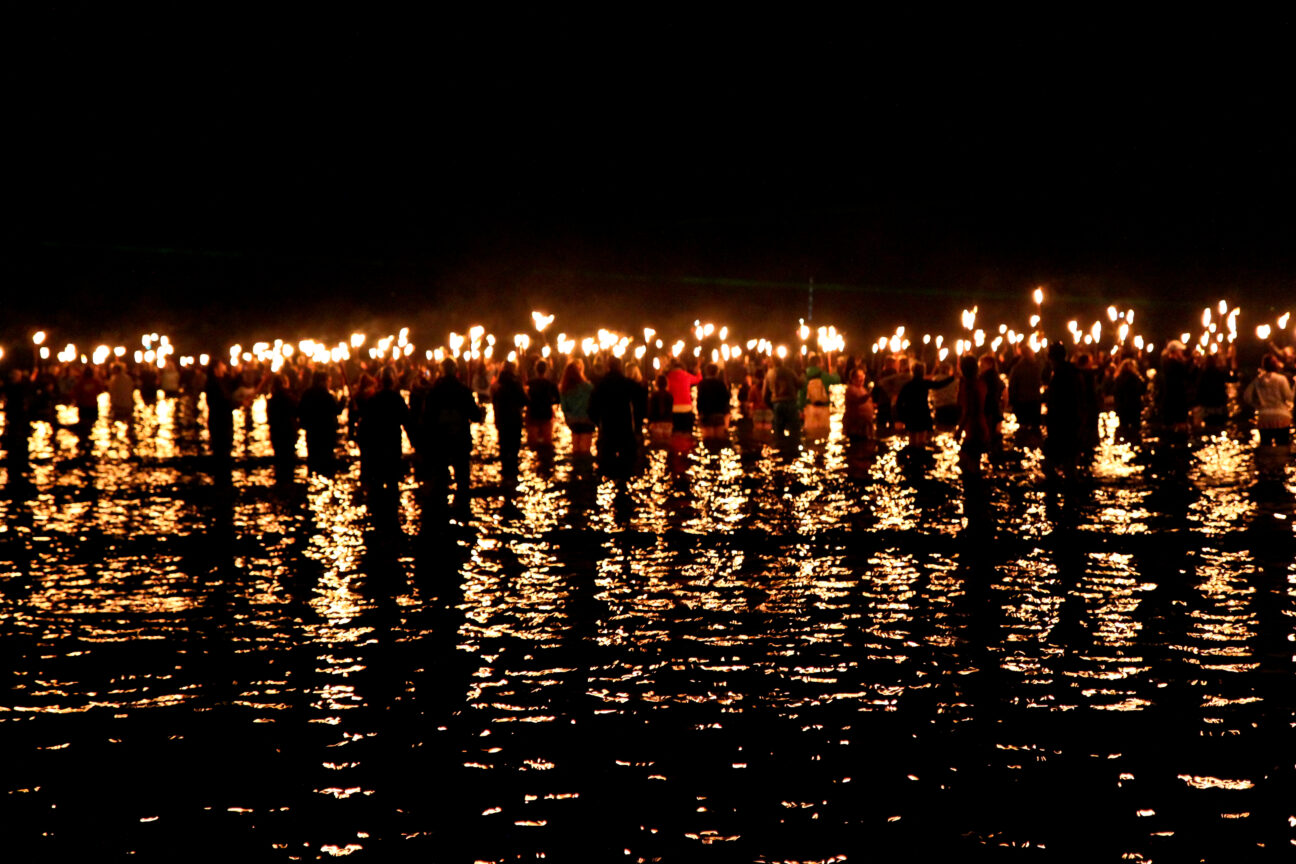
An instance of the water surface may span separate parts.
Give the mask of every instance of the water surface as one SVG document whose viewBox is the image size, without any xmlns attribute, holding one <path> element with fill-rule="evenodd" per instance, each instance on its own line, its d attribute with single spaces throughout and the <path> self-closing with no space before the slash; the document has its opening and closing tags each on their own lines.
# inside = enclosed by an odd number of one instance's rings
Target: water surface
<svg viewBox="0 0 1296 864">
<path fill-rule="evenodd" d="M 516 489 L 501 485 L 492 427 L 478 426 L 471 506 L 465 514 L 436 505 L 408 477 L 394 510 L 365 501 L 350 459 L 334 477 L 274 474 L 260 402 L 238 427 L 232 483 L 214 481 L 200 457 L 203 436 L 173 401 L 138 408 L 136 441 L 102 420 L 85 461 L 68 430 L 34 426 L 29 487 L 8 478 L 0 507 L 0 638 L 6 685 L 0 697 L 1 813 L 12 861 L 44 856 L 181 860 L 202 854 L 238 860 L 753 861 L 921 860 L 935 853 L 994 860 L 1282 860 L 1293 837 L 1293 640 L 1296 634 L 1296 469 L 1235 428 L 1180 447 L 1151 438 L 1135 448 L 1106 436 L 1081 487 L 1051 492 L 1033 449 L 968 484 L 949 436 L 939 436 L 929 463 L 914 463 L 890 440 L 865 459 L 847 451 L 836 422 L 822 439 L 783 451 L 736 434 L 726 445 L 651 449 L 642 473 L 623 491 L 571 456 L 560 430 L 556 457 L 526 452 Z"/>
</svg>

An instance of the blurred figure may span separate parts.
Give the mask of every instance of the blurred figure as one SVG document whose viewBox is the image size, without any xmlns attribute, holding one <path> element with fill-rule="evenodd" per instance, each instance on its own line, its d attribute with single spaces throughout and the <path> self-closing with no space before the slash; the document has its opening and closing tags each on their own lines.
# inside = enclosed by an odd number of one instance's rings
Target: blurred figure
<svg viewBox="0 0 1296 864">
<path fill-rule="evenodd" d="M 869 391 L 866 386 L 863 368 L 857 367 L 851 373 L 845 393 L 845 408 L 843 418 L 843 431 L 853 445 L 862 444 L 872 440 L 875 435 L 875 407 Z"/>
<path fill-rule="evenodd" d="M 94 366 L 86 365 L 74 384 L 71 394 L 72 400 L 77 409 L 78 418 L 75 428 L 80 455 L 84 457 L 91 454 L 91 433 L 100 417 L 99 396 L 106 391 L 106 387 L 99 377 Z"/>
<path fill-rule="evenodd" d="M 654 389 L 648 397 L 648 414 L 650 437 L 654 442 L 665 442 L 669 440 L 673 431 L 673 398 L 669 389 L 669 384 L 666 374 L 657 374 L 654 384 Z"/>
<path fill-rule="evenodd" d="M 1047 435 L 1044 449 L 1046 473 L 1051 476 L 1058 469 L 1069 479 L 1074 478 L 1080 447 L 1080 410 L 1082 379 L 1079 370 L 1068 360 L 1066 345 L 1059 340 L 1049 345 L 1048 356 L 1051 367 L 1051 374 L 1045 397 L 1046 416 L 1045 425 Z"/>
<path fill-rule="evenodd" d="M 369 467 L 367 483 L 370 490 L 392 496 L 399 491 L 399 482 L 403 474 L 402 449 L 402 430 L 411 430 L 411 421 L 408 406 L 398 389 L 394 372 L 390 369 L 384 369 L 381 374 L 379 390 L 362 403 L 360 424 L 362 433 L 359 437 L 360 446 L 370 451 L 361 455 Z"/>
<path fill-rule="evenodd" d="M 944 387 L 931 390 L 929 397 L 929 402 L 932 409 L 934 424 L 941 427 L 956 428 L 958 424 L 960 416 L 957 387 Z M 954 378 L 954 369 L 949 362 L 940 362 L 934 372 L 935 379 Z"/>
<path fill-rule="evenodd" d="M 1273 354 L 1263 356 L 1260 374 L 1247 386 L 1243 396 L 1244 401 L 1256 411 L 1256 423 L 1260 433 L 1261 446 L 1274 446 L 1285 447 L 1290 446 L 1293 402 L 1293 390 L 1291 384 L 1281 372 L 1280 362 Z"/>
<path fill-rule="evenodd" d="M 977 358 L 971 354 L 966 354 L 959 358 L 959 395 L 960 417 L 957 436 L 961 443 L 960 462 L 966 470 L 979 471 L 981 457 L 987 450 L 990 439 L 990 426 L 985 411 L 987 392 L 986 384 L 979 375 Z"/>
<path fill-rule="evenodd" d="M 589 403 L 589 418 L 597 425 L 599 470 L 607 477 L 618 480 L 626 480 L 630 475 L 636 462 L 642 419 L 646 411 L 647 394 L 643 387 L 624 376 L 621 358 L 614 356 L 608 359 L 607 372 L 593 389 Z"/>
<path fill-rule="evenodd" d="M 1201 421 L 1205 427 L 1216 430 L 1224 426 L 1228 418 L 1228 399 L 1227 384 L 1230 374 L 1221 366 L 1219 354 L 1208 354 L 1202 359 L 1203 364 L 1198 374 L 1196 389 L 1196 401 L 1200 409 Z"/>
<path fill-rule="evenodd" d="M 702 382 L 702 377 L 684 366 L 677 356 L 671 360 L 667 376 L 668 384 L 673 400 L 672 416 L 675 432 L 692 433 L 695 417 L 692 390 Z"/>
<path fill-rule="evenodd" d="M 902 356 L 897 359 L 892 357 L 887 358 L 873 394 L 874 400 L 878 408 L 879 428 L 880 433 L 884 425 L 888 435 L 898 419 L 895 408 L 897 398 L 902 389 L 912 378 L 909 357 Z"/>
<path fill-rule="evenodd" d="M 999 370 L 997 358 L 992 352 L 981 355 L 978 365 L 979 376 L 986 389 L 985 400 L 985 413 L 989 429 L 988 449 L 994 459 L 1003 454 L 1002 424 L 1004 417 L 1003 409 L 1006 397 L 1006 388 Z"/>
<path fill-rule="evenodd" d="M 556 386 L 548 377 L 549 365 L 543 358 L 534 363 L 533 374 L 526 386 L 528 398 L 526 416 L 528 441 L 531 446 L 549 446 L 553 444 L 554 406 L 560 403 L 560 395 Z"/>
<path fill-rule="evenodd" d="M 1026 343 L 1018 343 L 1019 355 L 1008 374 L 1008 399 L 1019 426 L 1023 432 L 1033 432 L 1039 429 L 1041 421 L 1042 389 L 1042 372 L 1034 350 Z"/>
<path fill-rule="evenodd" d="M 271 384 L 271 394 L 267 401 L 266 409 L 271 447 L 276 467 L 290 471 L 296 457 L 296 449 L 299 430 L 298 425 L 298 404 L 292 393 L 287 377 L 281 373 L 273 376 Z"/>
<path fill-rule="evenodd" d="M 519 379 L 513 362 L 506 360 L 490 390 L 494 423 L 496 427 L 502 472 L 505 477 L 514 477 L 518 474 L 519 455 L 524 414 L 529 404 L 528 394 Z"/>
<path fill-rule="evenodd" d="M 158 377 L 158 385 L 166 398 L 173 398 L 179 395 L 181 387 L 181 377 L 178 365 L 174 362 L 167 361 L 161 370 Z"/>
<path fill-rule="evenodd" d="M 107 387 L 110 403 L 110 420 L 114 423 L 119 422 L 125 424 L 128 438 L 133 440 L 135 436 L 134 417 L 136 382 L 122 363 L 114 363 Z"/>
<path fill-rule="evenodd" d="M 457 364 L 453 358 L 446 358 L 442 363 L 442 373 L 429 390 L 425 401 L 423 424 L 429 436 L 430 450 L 428 455 L 434 493 L 444 495 L 449 483 L 449 472 L 453 471 L 456 505 L 467 507 L 470 491 L 470 469 L 472 445 L 472 424 L 482 421 L 482 414 L 472 392 L 457 376 Z"/>
<path fill-rule="evenodd" d="M 152 362 L 136 366 L 136 378 L 141 400 L 147 405 L 153 405 L 157 402 L 158 384 L 158 369 Z"/>
<path fill-rule="evenodd" d="M 803 413 L 803 428 L 820 435 L 826 434 L 830 426 L 830 387 L 841 382 L 840 377 L 832 372 L 830 358 L 828 368 L 820 367 L 821 359 L 818 354 L 810 354 L 808 358 L 803 381 L 798 393 L 798 403 Z"/>
<path fill-rule="evenodd" d="M 918 448 L 925 447 L 930 441 L 930 436 L 933 429 L 933 421 L 929 401 L 929 392 L 946 387 L 956 380 L 952 377 L 941 379 L 926 379 L 926 364 L 919 361 L 911 364 L 912 377 L 900 390 L 895 402 L 895 418 L 904 425 L 910 447 Z"/>
<path fill-rule="evenodd" d="M 1159 373 L 1155 381 L 1155 401 L 1160 421 L 1170 432 L 1186 436 L 1190 430 L 1189 419 L 1190 404 L 1189 397 L 1190 370 L 1185 354 L 1185 347 L 1182 342 L 1171 340 L 1163 351 Z"/>
<path fill-rule="evenodd" d="M 317 371 L 313 374 L 311 385 L 303 394 L 297 406 L 298 418 L 306 438 L 308 469 L 313 471 L 330 475 L 334 469 L 335 451 L 338 427 L 338 418 L 343 407 L 328 388 L 328 372 Z"/>
<path fill-rule="evenodd" d="M 765 400 L 773 409 L 773 430 L 776 439 L 782 439 L 790 435 L 795 436 L 800 432 L 800 418 L 796 402 L 801 382 L 799 376 L 789 368 L 781 357 L 775 355 L 772 359 L 773 364 L 766 376 L 764 384 Z"/>
<path fill-rule="evenodd" d="M 572 449 L 574 454 L 589 454 L 595 426 L 589 417 L 588 411 L 589 399 L 594 387 L 584 376 L 584 362 L 578 358 L 572 358 L 566 365 L 559 387 L 560 400 L 564 418 L 572 434 Z"/>
<path fill-rule="evenodd" d="M 9 379 L 4 386 L 5 406 L 4 444 L 10 484 L 22 484 L 26 479 L 29 463 L 29 446 L 35 389 L 35 370 L 29 373 L 14 367 L 10 372 Z"/>
<path fill-rule="evenodd" d="M 236 382 L 230 374 L 226 362 L 216 357 L 208 366 L 203 393 L 206 398 L 209 445 L 213 457 L 220 466 L 227 465 L 231 457 L 233 437 L 233 411 L 237 406 L 233 395 Z M 228 474 L 223 469 L 218 472 L 218 479 L 228 479 Z"/>
<path fill-rule="evenodd" d="M 1120 364 L 1113 383 L 1113 394 L 1118 423 L 1118 433 L 1121 438 L 1128 441 L 1138 441 L 1141 436 L 1143 401 L 1148 388 L 1146 381 L 1134 359 L 1126 359 Z"/>
<path fill-rule="evenodd" d="M 720 377 L 719 367 L 714 363 L 708 363 L 704 369 L 704 377 L 697 387 L 697 405 L 701 421 L 703 438 L 727 438 L 730 415 L 730 392 L 728 387 Z"/>
<path fill-rule="evenodd" d="M 768 428 L 772 418 L 772 413 L 764 399 L 764 381 L 765 371 L 763 367 L 744 365 L 742 381 L 739 386 L 738 397 L 743 414 L 752 421 L 754 428 Z"/>
<path fill-rule="evenodd" d="M 1074 365 L 1080 376 L 1080 386 L 1078 410 L 1080 447 L 1086 452 L 1091 451 L 1098 445 L 1100 438 L 1100 415 L 1101 399 L 1097 373 L 1090 354 L 1086 352 L 1081 352 L 1075 358 Z"/>
</svg>

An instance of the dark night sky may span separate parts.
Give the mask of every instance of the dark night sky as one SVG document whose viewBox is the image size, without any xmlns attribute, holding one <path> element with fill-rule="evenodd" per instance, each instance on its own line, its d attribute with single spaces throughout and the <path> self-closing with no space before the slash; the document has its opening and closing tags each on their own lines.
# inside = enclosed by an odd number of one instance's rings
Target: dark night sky
<svg viewBox="0 0 1296 864">
<path fill-rule="evenodd" d="M 105 31 L 71 13 L 34 27 L 9 82 L 18 121 L 20 217 L 14 229 L 12 318 L 105 319 L 144 307 L 177 323 L 218 309 L 242 322 L 250 304 L 284 320 L 319 298 L 348 315 L 384 315 L 392 305 L 453 308 L 468 290 L 491 291 L 493 305 L 510 310 L 548 299 L 562 306 L 595 292 L 636 312 L 679 298 L 722 309 L 734 294 L 707 281 L 844 284 L 882 293 L 825 292 L 823 303 L 890 304 L 909 290 L 1018 293 L 1037 281 L 1152 300 L 1227 289 L 1273 303 L 1290 295 L 1296 179 L 1283 28 L 1229 33 L 1207 21 L 1200 32 L 1114 35 L 1112 22 L 1041 22 L 1034 37 L 996 37 L 993 22 L 946 22 L 943 34 L 890 22 L 580 19 L 373 21 L 111 21 Z"/>
</svg>

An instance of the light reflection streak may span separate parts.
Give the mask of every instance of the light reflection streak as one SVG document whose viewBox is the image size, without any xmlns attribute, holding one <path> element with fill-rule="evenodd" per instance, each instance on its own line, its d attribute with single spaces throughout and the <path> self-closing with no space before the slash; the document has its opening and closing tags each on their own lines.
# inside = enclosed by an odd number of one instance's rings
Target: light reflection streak
<svg viewBox="0 0 1296 864">
<path fill-rule="evenodd" d="M 303 502 L 288 506 L 264 466 L 241 465 L 225 519 L 237 542 L 227 555 L 192 547 L 211 527 L 214 507 L 173 460 L 195 451 L 177 423 L 182 406 L 165 400 L 137 411 L 139 462 L 127 462 L 123 427 L 94 429 L 98 464 L 75 475 L 39 465 L 38 496 L 0 500 L 3 532 L 22 538 L 0 552 L 0 579 L 33 583 L 28 593 L 0 598 L 5 623 L 41 642 L 26 654 L 0 718 L 32 722 L 42 715 L 237 710 L 248 724 L 306 709 L 311 730 L 357 759 L 321 762 L 314 791 L 345 809 L 376 790 L 365 774 L 393 734 L 364 709 L 401 705 L 381 692 L 444 689 L 461 715 L 417 745 L 496 732 L 462 756 L 472 773 L 572 782 L 572 753 L 545 745 L 575 720 L 592 742 L 604 723 L 629 723 L 651 743 L 655 724 L 686 724 L 691 734 L 723 734 L 728 722 L 756 717 L 791 722 L 920 709 L 940 733 L 992 711 L 1014 720 L 1019 710 L 1146 713 L 1164 693 L 1166 653 L 1201 677 L 1170 684 L 1189 688 L 1205 729 L 1251 734 L 1239 719 L 1271 710 L 1254 682 L 1267 663 L 1260 650 L 1267 575 L 1286 572 L 1285 598 L 1295 597 L 1296 569 L 1237 533 L 1261 513 L 1249 484 L 1256 469 L 1248 446 L 1227 436 L 1202 439 L 1188 451 L 1180 515 L 1155 495 L 1160 480 L 1139 450 L 1104 437 L 1093 465 L 1092 499 L 1075 511 L 1078 554 L 1069 555 L 1036 477 L 1038 451 L 1024 451 L 1022 467 L 986 468 L 1010 492 L 993 503 L 1003 533 L 983 564 L 954 540 L 963 536 L 957 451 L 949 437 L 938 434 L 930 465 L 919 473 L 906 465 L 895 441 L 883 443 L 863 486 L 845 482 L 845 451 L 836 417 L 821 441 L 785 457 L 735 436 L 717 447 L 696 446 L 674 465 L 665 450 L 650 450 L 646 472 L 630 483 L 631 513 L 616 516 L 617 490 L 565 457 L 561 442 L 549 475 L 528 451 L 510 512 L 494 491 L 479 495 L 454 542 L 464 557 L 436 559 L 435 586 L 451 597 L 441 609 L 400 578 L 379 582 L 372 569 L 371 509 L 356 489 L 354 464 L 332 479 L 300 476 Z M 231 650 L 201 676 L 191 653 L 209 619 L 220 619 Z M 1182 586 L 1148 564 L 1166 551 L 1152 541 L 1168 523 L 1183 547 Z M 394 643 L 423 654 L 431 682 L 400 668 L 396 685 L 380 679 Z M 43 459 L 75 453 L 75 441 L 38 424 L 34 440 Z M 136 670 L 129 651 L 156 652 L 177 639 L 185 648 L 162 668 Z M 267 455 L 262 402 L 239 446 L 252 457 Z M 1180 773 L 1188 789 L 1241 789 L 1260 782 Z M 654 784 L 667 789 L 682 781 L 676 756 L 655 752 Z M 848 755 L 868 736 L 805 723 Z M 411 536 L 423 526 L 416 493 L 407 486 L 402 524 Z M 726 751 L 719 764 L 758 777 L 762 762 Z M 101 664 L 124 662 L 139 679 L 106 681 Z M 1289 498 L 1264 506 L 1289 516 L 1296 475 L 1288 470 L 1282 486 Z M 404 534 L 392 543 L 403 565 L 421 560 Z M 688 834 L 729 840 L 742 835 L 692 824 Z M 489 488 L 497 468 L 479 460 L 474 480 Z M 445 672 L 447 652 L 469 660 L 461 676 Z M 114 653 L 92 659 L 64 649 L 72 645 Z M 1173 614 L 1147 606 L 1169 590 Z M 269 663 L 295 651 L 292 675 Z M 566 831 L 564 818 L 544 811 L 538 821 Z M 493 430 L 478 429 L 479 450 L 491 451 Z M 829 763 L 833 754 L 817 741 L 804 745 Z M 639 783 L 653 759 L 631 759 Z M 980 683 L 994 674 L 994 696 Z"/>
</svg>

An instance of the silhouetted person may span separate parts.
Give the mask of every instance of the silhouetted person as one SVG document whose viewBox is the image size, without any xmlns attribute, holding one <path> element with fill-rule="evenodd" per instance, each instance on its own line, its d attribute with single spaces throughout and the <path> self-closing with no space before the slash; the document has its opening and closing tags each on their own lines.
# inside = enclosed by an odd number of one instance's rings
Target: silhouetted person
<svg viewBox="0 0 1296 864">
<path fill-rule="evenodd" d="M 430 445 L 429 462 L 432 474 L 433 488 L 443 494 L 449 480 L 446 470 L 453 469 L 456 491 L 456 502 L 462 506 L 467 504 L 470 488 L 470 467 L 472 444 L 472 424 L 482 420 L 481 411 L 472 392 L 457 376 L 457 365 L 453 358 L 446 358 L 442 364 L 442 373 L 429 390 L 425 401 L 423 421 Z"/>
<path fill-rule="evenodd" d="M 764 394 L 766 403 L 770 405 L 773 411 L 773 430 L 776 438 L 798 434 L 800 427 L 800 419 L 797 407 L 797 397 L 801 382 L 799 376 L 789 368 L 781 357 L 775 355 L 772 359 L 773 365 L 767 374 L 764 383 Z"/>
<path fill-rule="evenodd" d="M 1209 354 L 1205 357 L 1197 378 L 1196 401 L 1202 410 L 1202 418 L 1204 425 L 1216 429 L 1224 425 L 1228 418 L 1228 394 L 1227 390 L 1228 372 L 1221 364 L 1219 354 Z"/>
<path fill-rule="evenodd" d="M 179 395 L 181 387 L 181 370 L 176 362 L 166 362 L 164 366 L 159 372 L 158 385 L 166 398 L 173 398 Z"/>
<path fill-rule="evenodd" d="M 279 373 L 272 379 L 271 392 L 266 407 L 270 441 L 276 466 L 290 469 L 295 461 L 298 435 L 298 410 L 297 399 L 293 396 L 287 377 Z"/>
<path fill-rule="evenodd" d="M 1001 454 L 1003 449 L 1002 423 L 1004 418 L 1003 409 L 1006 387 L 1000 374 L 996 356 L 992 353 L 985 353 L 978 361 L 979 376 L 986 388 L 985 399 L 985 411 L 989 432 L 988 449 L 993 458 Z"/>
<path fill-rule="evenodd" d="M 704 437 L 726 437 L 731 408 L 731 395 L 728 385 L 721 379 L 719 367 L 714 363 L 708 363 L 704 369 L 703 379 L 697 386 L 697 404 Z"/>
<path fill-rule="evenodd" d="M 1044 446 L 1046 468 L 1051 477 L 1053 470 L 1060 469 L 1068 479 L 1074 476 L 1081 443 L 1080 429 L 1083 380 L 1080 371 L 1067 359 L 1067 350 L 1064 343 L 1057 341 L 1049 346 L 1048 355 L 1051 366 L 1051 374 L 1045 396 L 1046 417 L 1045 424 L 1047 435 Z"/>
<path fill-rule="evenodd" d="M 633 469 L 637 454 L 642 420 L 647 410 L 647 394 L 644 387 L 624 376 L 621 358 L 613 356 L 608 362 L 607 372 L 594 387 L 589 404 L 589 417 L 598 427 L 598 454 L 600 470 L 605 476 L 620 480 L 628 478 Z"/>
<path fill-rule="evenodd" d="M 594 425 L 588 414 L 588 402 L 594 386 L 586 379 L 584 372 L 584 362 L 579 358 L 572 358 L 567 362 L 558 388 L 564 417 L 572 435 L 572 451 L 574 455 L 588 454 L 593 439 Z"/>
<path fill-rule="evenodd" d="M 669 440 L 673 430 L 673 398 L 670 392 L 667 376 L 662 372 L 655 377 L 654 388 L 648 397 L 648 419 L 651 437 L 655 440 Z"/>
<path fill-rule="evenodd" d="M 1079 414 L 1079 435 L 1081 448 L 1090 452 L 1100 441 L 1100 430 L 1101 396 L 1099 391 L 1097 372 L 1088 353 L 1081 353 L 1076 357 L 1075 366 L 1080 376 L 1080 387 L 1078 408 Z"/>
<path fill-rule="evenodd" d="M 11 483 L 25 478 L 29 465 L 29 446 L 35 389 L 34 384 L 34 374 L 16 368 L 11 370 L 9 379 L 4 388 L 5 400 L 5 417 L 4 444 Z"/>
<path fill-rule="evenodd" d="M 850 372 L 845 393 L 845 404 L 842 423 L 844 432 L 853 445 L 863 444 L 873 439 L 875 435 L 876 410 L 870 392 L 866 386 L 864 369 L 857 367 Z"/>
<path fill-rule="evenodd" d="M 929 394 L 934 390 L 943 388 L 956 381 L 953 376 L 940 379 L 926 379 L 926 363 L 916 362 L 911 366 L 912 378 L 901 387 L 895 401 L 895 418 L 904 424 L 910 446 L 923 447 L 929 443 L 931 433 L 934 427 L 932 414 L 929 401 Z"/>
<path fill-rule="evenodd" d="M 1148 388 L 1146 381 L 1139 369 L 1136 360 L 1127 359 L 1122 362 L 1113 382 L 1113 393 L 1116 412 L 1119 424 L 1118 430 L 1121 437 L 1127 440 L 1136 441 L 1140 438 L 1143 401 Z"/>
<path fill-rule="evenodd" d="M 961 441 L 960 461 L 964 468 L 974 473 L 979 472 L 981 457 L 988 450 L 991 432 L 985 408 L 988 389 L 985 382 L 980 376 L 977 358 L 971 354 L 966 354 L 959 358 L 959 396 L 960 418 L 958 426 L 958 435 Z"/>
<path fill-rule="evenodd" d="M 100 416 L 99 397 L 106 390 L 105 386 L 98 376 L 94 366 L 86 365 L 72 388 L 72 399 L 77 409 L 78 416 L 75 431 L 81 456 L 88 456 L 91 451 L 91 433 Z"/>
<path fill-rule="evenodd" d="M 535 363 L 533 376 L 527 383 L 528 406 L 526 416 L 529 442 L 533 445 L 551 445 L 553 441 L 554 406 L 560 403 L 560 396 L 557 386 L 547 377 L 548 363 L 542 359 Z"/>
<path fill-rule="evenodd" d="M 110 416 L 113 423 L 122 422 L 126 427 L 128 439 L 133 440 L 135 436 L 134 416 L 136 381 L 127 371 L 123 363 L 114 363 L 107 386 L 110 403 Z"/>
<path fill-rule="evenodd" d="M 151 362 L 137 366 L 138 384 L 140 395 L 143 402 L 150 405 L 156 403 L 159 377 L 157 367 Z"/>
<path fill-rule="evenodd" d="M 515 364 L 510 361 L 504 363 L 498 376 L 491 389 L 494 423 L 497 429 L 502 473 L 510 477 L 517 475 L 524 413 L 529 403 L 527 392 L 518 377 Z M 552 408 L 549 415 L 552 419 Z"/>
<path fill-rule="evenodd" d="M 1020 428 L 1024 431 L 1038 429 L 1041 421 L 1041 402 L 1042 372 L 1034 351 L 1028 345 L 1018 344 L 1019 356 L 1009 372 L 1008 393 L 1009 401 Z"/>
<path fill-rule="evenodd" d="M 1278 359 L 1273 355 L 1266 355 L 1263 359 L 1260 373 L 1248 386 L 1243 395 L 1243 400 L 1256 410 L 1256 423 L 1260 433 L 1261 445 L 1288 447 L 1290 442 L 1293 402 L 1293 390 L 1290 383 L 1282 373 Z"/>
<path fill-rule="evenodd" d="M 909 358 L 901 355 L 898 359 L 888 358 L 882 372 L 874 389 L 873 398 L 879 409 L 878 414 L 880 422 L 884 416 L 886 427 L 890 428 L 898 418 L 895 404 L 900 391 L 912 378 Z M 884 428 L 879 424 L 879 430 Z M 886 407 L 882 408 L 884 402 Z"/>
<path fill-rule="evenodd" d="M 1156 382 L 1156 399 L 1160 420 L 1169 432 L 1185 436 L 1189 430 L 1189 396 L 1190 370 L 1185 354 L 1185 346 L 1177 340 L 1171 340 L 1162 353 L 1161 365 Z"/>
<path fill-rule="evenodd" d="M 402 472 L 402 430 L 412 429 L 408 405 L 398 390 L 394 373 L 391 369 L 385 369 L 381 374 L 379 389 L 361 403 L 359 445 L 366 450 L 362 455 L 368 467 L 367 485 L 372 490 L 387 493 L 397 493 Z"/>
<path fill-rule="evenodd" d="M 297 407 L 301 427 L 305 429 L 308 465 L 311 470 L 326 473 L 333 471 L 338 427 L 338 418 L 342 407 L 339 401 L 328 388 L 328 372 L 318 371 L 313 374 L 311 385 L 303 394 Z"/>
<path fill-rule="evenodd" d="M 233 438 L 233 418 L 232 413 L 236 406 L 234 391 L 238 381 L 231 375 L 225 362 L 215 358 L 208 367 L 204 389 L 207 404 L 209 441 L 212 455 L 219 465 L 227 466 L 230 460 Z"/>
</svg>

